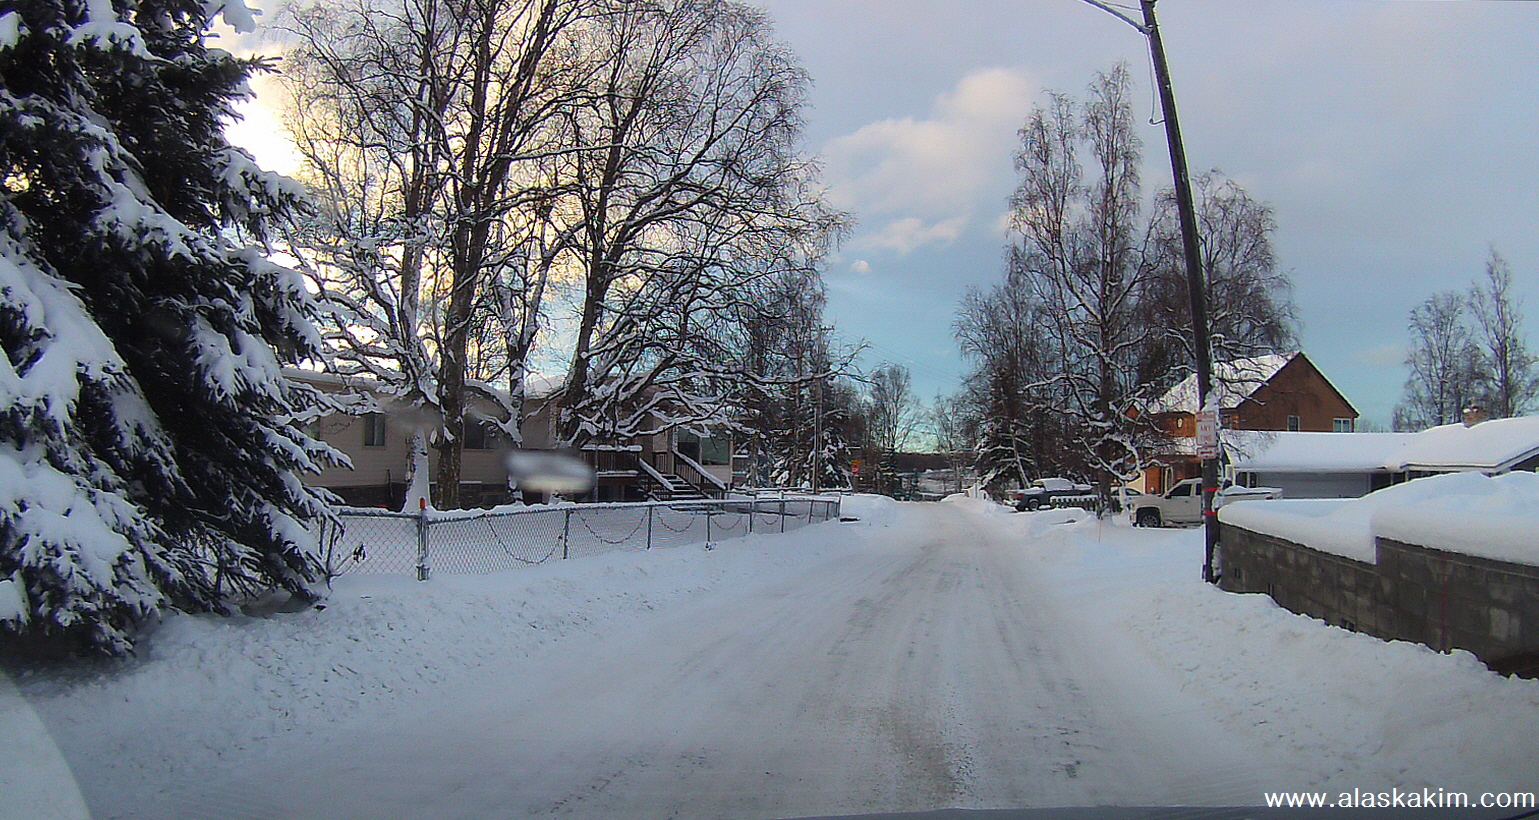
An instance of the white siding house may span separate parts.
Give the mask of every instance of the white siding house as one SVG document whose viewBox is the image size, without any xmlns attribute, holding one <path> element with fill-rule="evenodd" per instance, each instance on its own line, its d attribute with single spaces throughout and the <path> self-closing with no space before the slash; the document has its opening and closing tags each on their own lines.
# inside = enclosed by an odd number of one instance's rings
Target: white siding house
<svg viewBox="0 0 1539 820">
<path fill-rule="evenodd" d="M 1228 469 L 1236 484 L 1279 487 L 1287 498 L 1351 498 L 1416 477 L 1441 473 L 1476 472 L 1493 475 L 1516 470 L 1533 471 L 1539 463 L 1539 416 L 1438 426 L 1418 433 L 1338 433 L 1224 431 Z"/>
</svg>

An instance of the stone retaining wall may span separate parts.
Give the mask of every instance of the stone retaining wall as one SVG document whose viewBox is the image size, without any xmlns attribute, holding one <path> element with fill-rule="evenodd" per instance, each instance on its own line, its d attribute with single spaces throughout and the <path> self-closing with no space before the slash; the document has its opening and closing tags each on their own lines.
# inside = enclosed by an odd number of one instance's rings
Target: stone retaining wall
<svg viewBox="0 0 1539 820">
<path fill-rule="evenodd" d="M 1414 641 L 1442 651 L 1457 648 L 1468 650 L 1495 669 L 1532 676 L 1539 672 L 1539 567 L 1504 562 L 1376 538 L 1376 565 L 1317 550 L 1276 537 L 1221 523 L 1219 554 L 1222 588 L 1230 592 L 1266 593 L 1286 609 L 1381 638 Z"/>
</svg>

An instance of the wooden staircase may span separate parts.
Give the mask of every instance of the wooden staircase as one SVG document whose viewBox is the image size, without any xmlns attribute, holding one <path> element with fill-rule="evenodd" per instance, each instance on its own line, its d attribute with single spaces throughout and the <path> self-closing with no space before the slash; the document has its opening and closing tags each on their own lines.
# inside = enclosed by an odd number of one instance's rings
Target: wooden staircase
<svg viewBox="0 0 1539 820">
<path fill-rule="evenodd" d="M 707 497 L 700 488 L 673 472 L 662 472 L 642 459 L 637 459 L 645 491 L 649 499 L 655 501 L 701 500 Z"/>
<path fill-rule="evenodd" d="M 662 473 L 660 481 L 654 479 L 647 481 L 647 493 L 650 500 L 660 501 L 701 500 L 707 497 L 700 489 L 676 474 L 668 473 Z"/>
</svg>

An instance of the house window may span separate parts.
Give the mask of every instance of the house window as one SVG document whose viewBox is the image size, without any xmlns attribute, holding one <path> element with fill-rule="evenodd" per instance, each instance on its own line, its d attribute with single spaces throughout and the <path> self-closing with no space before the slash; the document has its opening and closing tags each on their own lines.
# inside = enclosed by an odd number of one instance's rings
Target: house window
<svg viewBox="0 0 1539 820">
<path fill-rule="evenodd" d="M 1347 433 L 1354 432 L 1354 420 L 1350 418 L 1333 418 L 1333 432 L 1342 433 Z"/>
<path fill-rule="evenodd" d="M 494 449 L 496 442 L 496 433 L 489 429 L 489 425 L 478 420 L 466 419 L 463 431 L 464 439 L 464 450 L 485 450 Z"/>
<path fill-rule="evenodd" d="M 700 460 L 703 465 L 731 465 L 730 441 L 726 435 L 712 435 L 701 440 L 700 453 Z"/>
<path fill-rule="evenodd" d="M 1300 417 L 1296 415 L 1288 415 L 1286 421 L 1286 430 L 1290 432 L 1296 432 L 1300 430 Z"/>
<path fill-rule="evenodd" d="M 384 447 L 386 443 L 386 420 L 384 415 L 379 413 L 368 413 L 363 416 L 364 423 L 363 434 L 363 447 Z"/>
</svg>

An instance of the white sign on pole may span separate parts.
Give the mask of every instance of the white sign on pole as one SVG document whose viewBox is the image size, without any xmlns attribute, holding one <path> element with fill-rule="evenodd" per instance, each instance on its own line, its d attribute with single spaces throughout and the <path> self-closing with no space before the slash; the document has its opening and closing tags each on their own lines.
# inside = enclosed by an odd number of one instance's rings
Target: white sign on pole
<svg viewBox="0 0 1539 820">
<path fill-rule="evenodd" d="M 1199 458 L 1205 460 L 1219 458 L 1219 410 L 1215 408 L 1204 408 L 1196 413 L 1196 436 L 1197 454 Z"/>
</svg>

